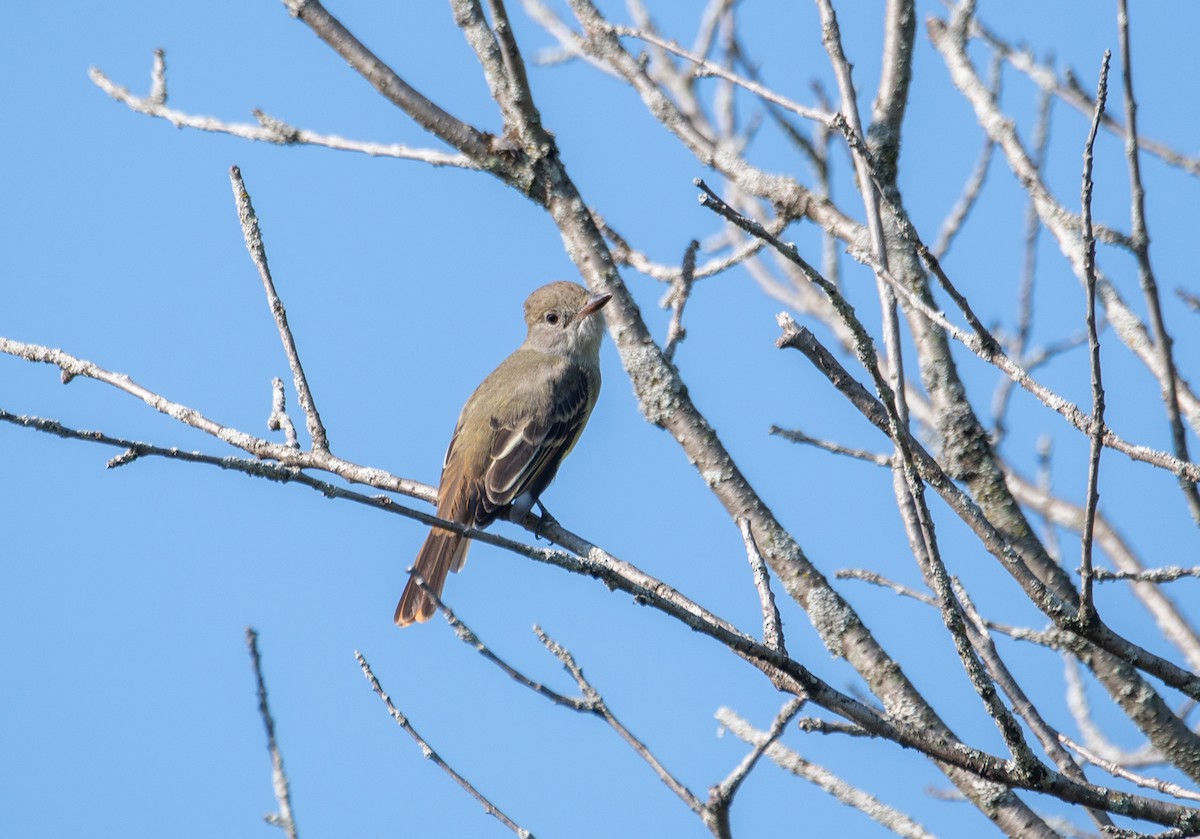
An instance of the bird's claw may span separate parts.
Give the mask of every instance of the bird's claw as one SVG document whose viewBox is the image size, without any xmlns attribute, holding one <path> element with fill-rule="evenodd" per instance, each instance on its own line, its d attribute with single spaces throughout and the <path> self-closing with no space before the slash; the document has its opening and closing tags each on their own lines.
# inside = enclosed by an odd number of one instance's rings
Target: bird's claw
<svg viewBox="0 0 1200 839">
<path fill-rule="evenodd" d="M 534 532 L 535 538 L 539 539 L 543 538 L 543 533 L 545 528 L 550 525 L 558 525 L 557 521 L 539 500 L 535 504 L 540 512 L 540 516 Z"/>
</svg>

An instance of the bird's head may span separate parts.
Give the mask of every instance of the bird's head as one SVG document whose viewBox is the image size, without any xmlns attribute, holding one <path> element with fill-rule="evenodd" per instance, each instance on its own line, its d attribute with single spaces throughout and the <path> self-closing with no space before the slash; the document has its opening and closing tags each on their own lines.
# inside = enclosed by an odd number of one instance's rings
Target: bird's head
<svg viewBox="0 0 1200 839">
<path fill-rule="evenodd" d="M 527 344 L 532 348 L 548 353 L 570 357 L 581 356 L 592 359 L 597 358 L 603 331 L 603 317 L 597 314 L 611 298 L 610 294 L 591 294 L 587 289 L 573 282 L 557 281 L 535 290 L 525 301 L 525 318 L 528 330 Z"/>
</svg>

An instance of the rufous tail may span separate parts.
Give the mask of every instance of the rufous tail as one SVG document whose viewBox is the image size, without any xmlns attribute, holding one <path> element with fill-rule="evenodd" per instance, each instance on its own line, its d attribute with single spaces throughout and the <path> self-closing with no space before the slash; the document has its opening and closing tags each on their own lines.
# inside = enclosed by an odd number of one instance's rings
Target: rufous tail
<svg viewBox="0 0 1200 839">
<path fill-rule="evenodd" d="M 461 567 L 463 557 L 470 541 L 458 534 L 435 528 L 429 534 L 415 560 L 413 571 L 396 608 L 394 620 L 398 626 L 404 627 L 414 622 L 425 622 L 437 611 L 435 601 L 417 585 L 414 576 L 419 575 L 429 590 L 440 597 L 449 570 Z"/>
</svg>

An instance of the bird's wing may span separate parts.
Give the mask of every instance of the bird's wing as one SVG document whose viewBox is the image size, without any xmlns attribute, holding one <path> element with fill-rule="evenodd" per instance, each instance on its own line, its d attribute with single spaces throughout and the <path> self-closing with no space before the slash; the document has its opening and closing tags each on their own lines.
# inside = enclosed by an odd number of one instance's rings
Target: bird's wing
<svg viewBox="0 0 1200 839">
<path fill-rule="evenodd" d="M 562 460 L 575 445 L 594 405 L 599 382 L 594 372 L 573 365 L 552 383 L 549 410 L 536 415 L 522 414 L 505 421 L 495 420 L 496 432 L 490 451 L 490 460 L 484 471 L 481 504 L 490 513 L 513 502 L 528 491 L 535 500 L 553 479 Z"/>
</svg>

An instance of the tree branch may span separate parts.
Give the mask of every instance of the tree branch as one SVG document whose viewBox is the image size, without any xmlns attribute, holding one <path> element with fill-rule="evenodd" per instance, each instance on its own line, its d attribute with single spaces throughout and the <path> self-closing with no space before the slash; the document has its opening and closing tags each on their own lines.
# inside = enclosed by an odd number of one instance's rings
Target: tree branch
<svg viewBox="0 0 1200 839">
<path fill-rule="evenodd" d="M 247 627 L 245 634 L 252 661 L 256 681 L 260 715 L 265 726 L 272 765 L 272 779 L 275 796 L 279 806 L 279 813 L 266 815 L 265 820 L 269 823 L 278 826 L 289 839 L 299 839 L 291 804 L 289 783 L 275 735 L 274 721 L 268 705 L 267 692 L 261 669 L 261 660 L 258 648 L 258 634 L 253 628 Z"/>
</svg>

